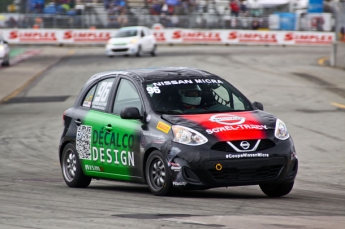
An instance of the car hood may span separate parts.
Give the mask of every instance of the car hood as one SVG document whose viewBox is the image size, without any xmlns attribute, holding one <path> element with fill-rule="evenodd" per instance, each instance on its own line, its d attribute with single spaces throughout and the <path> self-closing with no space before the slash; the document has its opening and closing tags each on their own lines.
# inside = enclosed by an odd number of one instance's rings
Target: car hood
<svg viewBox="0 0 345 229">
<path fill-rule="evenodd" d="M 127 44 L 132 40 L 138 37 L 124 37 L 122 38 L 111 38 L 108 43 L 110 43 L 114 45 L 123 45 Z"/>
<path fill-rule="evenodd" d="M 174 125 L 180 125 L 188 127 L 198 131 L 207 137 L 209 136 L 213 136 L 218 139 L 223 141 L 230 140 L 255 139 L 263 139 L 268 137 L 268 130 L 275 130 L 276 117 L 273 115 L 262 111 L 257 110 L 253 111 L 234 112 L 187 115 L 168 115 L 164 114 L 162 118 Z"/>
</svg>

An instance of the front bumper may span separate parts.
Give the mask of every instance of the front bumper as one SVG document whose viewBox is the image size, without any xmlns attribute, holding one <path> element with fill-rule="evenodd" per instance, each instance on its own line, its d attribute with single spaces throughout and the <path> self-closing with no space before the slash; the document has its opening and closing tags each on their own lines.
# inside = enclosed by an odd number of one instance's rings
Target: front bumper
<svg viewBox="0 0 345 229">
<path fill-rule="evenodd" d="M 242 153 L 231 153 L 235 157 L 229 157 L 229 153 L 220 151 L 213 150 L 193 152 L 193 148 L 179 144 L 173 144 L 174 149 L 178 148 L 181 151 L 169 160 L 168 163 L 174 187 L 182 189 L 204 189 L 218 187 L 250 185 L 256 185 L 264 183 L 274 183 L 293 182 L 297 174 L 298 166 L 298 160 L 295 153 L 295 149 L 292 140 L 289 139 L 284 141 L 279 141 L 274 147 L 258 152 L 249 152 L 245 155 Z M 237 156 L 235 155 L 242 155 L 243 157 Z"/>
<path fill-rule="evenodd" d="M 137 53 L 138 49 L 138 45 L 136 44 L 119 45 L 115 45 L 110 44 L 106 45 L 106 55 L 110 56 L 121 55 L 133 55 Z"/>
</svg>

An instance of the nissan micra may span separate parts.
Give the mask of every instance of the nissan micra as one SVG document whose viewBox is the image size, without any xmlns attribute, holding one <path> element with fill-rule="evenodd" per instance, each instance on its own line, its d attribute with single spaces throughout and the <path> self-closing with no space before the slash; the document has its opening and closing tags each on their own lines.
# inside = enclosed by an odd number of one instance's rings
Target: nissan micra
<svg viewBox="0 0 345 229">
<path fill-rule="evenodd" d="M 163 68 L 123 70 L 99 73 L 90 78 L 82 89 L 73 106 L 63 113 L 64 127 L 60 142 L 59 155 L 63 178 L 68 186 L 81 188 L 89 186 L 92 179 L 102 179 L 133 182 L 146 184 L 154 195 L 168 195 L 176 189 L 196 189 L 203 190 L 219 187 L 253 185 L 258 185 L 267 196 L 274 197 L 284 196 L 292 190 L 299 165 L 293 141 L 284 122 L 275 116 L 263 111 L 263 105 L 259 102 L 251 102 L 238 90 L 223 78 L 203 70 L 183 67 L 167 67 Z"/>
</svg>

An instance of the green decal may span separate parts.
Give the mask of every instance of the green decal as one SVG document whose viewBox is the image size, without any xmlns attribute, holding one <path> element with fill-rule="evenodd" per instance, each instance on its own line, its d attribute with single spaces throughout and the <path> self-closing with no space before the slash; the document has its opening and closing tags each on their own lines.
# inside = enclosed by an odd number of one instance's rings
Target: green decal
<svg viewBox="0 0 345 229">
<path fill-rule="evenodd" d="M 87 175 L 95 176 L 112 179 L 129 180 L 133 174 L 131 174 L 131 168 L 135 167 L 137 162 L 135 160 L 135 152 L 139 153 L 139 146 L 136 139 L 138 135 L 135 135 L 138 122 L 134 120 L 124 120 L 115 115 L 92 110 L 88 112 L 85 118 L 84 125 L 78 128 L 77 139 L 78 152 L 81 157 L 84 171 Z M 86 130 L 86 133 L 90 132 L 90 135 L 81 133 L 79 130 Z M 107 124 L 111 124 L 112 128 L 105 128 Z M 84 151 L 79 149 L 85 149 Z M 83 141 L 87 143 L 82 143 Z"/>
</svg>

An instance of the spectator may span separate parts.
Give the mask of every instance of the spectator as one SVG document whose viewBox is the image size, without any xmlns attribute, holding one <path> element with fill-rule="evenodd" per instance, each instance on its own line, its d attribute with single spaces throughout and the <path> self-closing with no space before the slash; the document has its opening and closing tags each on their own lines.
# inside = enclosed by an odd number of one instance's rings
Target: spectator
<svg viewBox="0 0 345 229">
<path fill-rule="evenodd" d="M 18 23 L 17 22 L 15 18 L 11 16 L 5 23 L 6 23 L 8 29 L 9 28 L 17 28 Z"/>
<path fill-rule="evenodd" d="M 108 27 L 112 28 L 116 27 L 114 28 L 118 27 L 117 20 L 118 11 L 117 7 L 115 7 L 114 3 L 110 3 L 109 8 L 107 11 L 108 21 Z"/>
<path fill-rule="evenodd" d="M 117 19 L 117 23 L 119 27 L 123 27 L 127 25 L 128 23 L 128 18 L 126 14 L 126 8 L 122 8 L 120 12 L 120 14 Z"/>
<path fill-rule="evenodd" d="M 240 8 L 237 0 L 230 0 L 230 3 L 231 15 L 237 17 L 239 16 Z"/>
<path fill-rule="evenodd" d="M 340 41 L 344 41 L 345 43 L 345 27 L 344 26 L 340 28 Z"/>
<path fill-rule="evenodd" d="M 258 30 L 260 27 L 260 25 L 258 20 L 254 19 L 252 22 L 252 29 L 254 30 Z"/>
<path fill-rule="evenodd" d="M 155 0 L 150 9 L 151 14 L 154 15 L 159 15 L 161 14 L 162 4 L 160 1 L 156 0 Z"/>
<path fill-rule="evenodd" d="M 245 17 L 247 14 L 247 1 L 246 0 L 242 0 L 240 4 L 240 11 Z"/>
<path fill-rule="evenodd" d="M 175 12 L 171 17 L 171 22 L 173 27 L 178 27 L 179 21 L 179 19 L 177 15 L 176 14 Z"/>
</svg>

